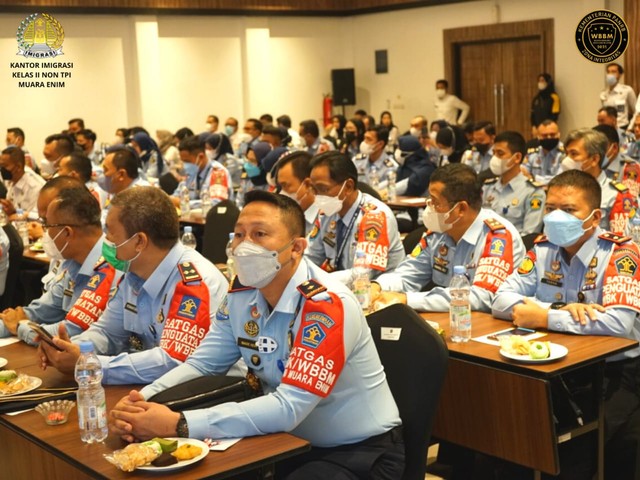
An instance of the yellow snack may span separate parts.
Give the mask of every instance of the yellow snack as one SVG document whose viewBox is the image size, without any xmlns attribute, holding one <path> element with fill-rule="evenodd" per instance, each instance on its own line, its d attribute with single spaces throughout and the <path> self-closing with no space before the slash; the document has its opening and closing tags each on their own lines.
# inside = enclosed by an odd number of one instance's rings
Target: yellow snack
<svg viewBox="0 0 640 480">
<path fill-rule="evenodd" d="M 202 453 L 202 448 L 198 446 L 189 444 L 184 444 L 179 446 L 174 452 L 170 453 L 180 461 L 189 460 L 196 457 Z"/>
<path fill-rule="evenodd" d="M 502 349 L 511 354 L 522 355 L 529 355 L 530 342 L 517 335 L 510 335 L 512 336 L 499 337 L 500 345 Z"/>
</svg>

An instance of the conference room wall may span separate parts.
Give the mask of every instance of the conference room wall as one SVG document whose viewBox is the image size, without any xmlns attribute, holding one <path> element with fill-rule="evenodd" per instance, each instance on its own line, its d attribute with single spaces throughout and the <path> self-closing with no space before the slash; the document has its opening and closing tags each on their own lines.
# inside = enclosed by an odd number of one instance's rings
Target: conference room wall
<svg viewBox="0 0 640 480">
<path fill-rule="evenodd" d="M 599 92 L 603 87 L 604 68 L 579 56 L 573 38 L 577 22 L 584 13 L 603 7 L 622 13 L 624 0 L 575 0 L 570 2 L 514 0 L 472 2 L 342 18 L 190 16 L 55 15 L 65 29 L 64 55 L 54 61 L 74 62 L 71 79 L 65 79 L 65 88 L 19 88 L 9 63 L 26 59 L 16 55 L 15 31 L 26 14 L 0 14 L 0 89 L 3 99 L 0 129 L 19 125 L 26 130 L 28 147 L 40 159 L 44 136 L 65 127 L 67 119 L 81 115 L 98 134 L 99 141 L 111 142 L 116 127 L 142 124 L 153 132 L 156 128 L 176 129 L 186 125 L 199 132 L 208 113 L 218 114 L 223 122 L 228 115 L 242 119 L 268 112 L 277 115 L 287 112 L 295 123 L 308 118 L 321 119 L 322 95 L 331 92 L 330 69 L 356 67 L 357 103 L 377 117 L 381 110 L 390 109 L 397 124 L 404 128 L 414 114 L 422 113 L 433 119 L 434 82 L 443 75 L 442 29 L 554 17 L 556 81 L 563 100 L 562 130 L 594 124 Z M 374 50 L 389 50 L 389 74 L 375 74 Z M 355 107 L 346 107 L 348 117 Z"/>
</svg>

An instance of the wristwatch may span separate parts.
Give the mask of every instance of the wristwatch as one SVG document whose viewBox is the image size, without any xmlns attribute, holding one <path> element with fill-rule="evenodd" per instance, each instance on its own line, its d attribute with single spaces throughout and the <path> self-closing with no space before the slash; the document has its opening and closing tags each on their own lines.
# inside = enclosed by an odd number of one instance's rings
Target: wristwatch
<svg viewBox="0 0 640 480">
<path fill-rule="evenodd" d="M 189 438 L 189 429 L 188 424 L 183 412 L 180 412 L 179 420 L 178 421 L 176 427 L 177 436 L 181 438 Z"/>
<path fill-rule="evenodd" d="M 565 302 L 555 302 L 550 305 L 551 310 L 552 309 L 558 310 L 560 309 L 567 305 Z"/>
</svg>

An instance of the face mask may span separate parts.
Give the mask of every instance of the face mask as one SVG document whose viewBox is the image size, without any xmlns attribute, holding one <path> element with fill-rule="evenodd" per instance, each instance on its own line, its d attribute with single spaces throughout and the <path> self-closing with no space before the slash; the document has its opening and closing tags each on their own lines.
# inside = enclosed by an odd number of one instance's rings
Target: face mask
<svg viewBox="0 0 640 480">
<path fill-rule="evenodd" d="M 409 154 L 404 152 L 399 149 L 396 149 L 394 153 L 394 157 L 396 161 L 399 165 L 403 165 L 405 162 L 406 158 Z"/>
<path fill-rule="evenodd" d="M 615 74 L 607 74 L 606 77 L 606 81 L 607 85 L 612 86 L 613 86 L 617 83 L 617 79 Z"/>
<path fill-rule="evenodd" d="M 437 132 L 435 131 L 430 131 L 429 133 L 429 137 L 434 143 L 435 141 L 437 136 Z"/>
<path fill-rule="evenodd" d="M 306 192 L 300 200 L 298 200 L 297 196 L 299 192 L 303 185 L 302 183 L 294 193 L 289 193 L 281 189 L 279 193 L 279 194 L 287 197 L 290 198 L 299 204 L 306 195 Z"/>
<path fill-rule="evenodd" d="M 556 148 L 559 143 L 559 139 L 557 138 L 546 138 L 541 140 L 540 139 L 540 144 L 544 150 L 549 151 L 554 150 L 552 149 Z"/>
<path fill-rule="evenodd" d="M 561 165 L 564 171 L 571 170 L 582 170 L 582 162 L 574 161 L 571 157 L 567 156 L 562 160 Z"/>
<path fill-rule="evenodd" d="M 508 164 L 514 156 L 512 156 L 507 159 L 503 160 L 498 157 L 493 155 L 490 161 L 490 169 L 492 173 L 499 176 L 506 172 L 513 166 Z"/>
<path fill-rule="evenodd" d="M 205 126 L 205 131 L 210 132 L 208 131 L 212 131 L 212 125 L 214 125 L 210 123 L 206 123 Z"/>
<path fill-rule="evenodd" d="M 104 173 L 101 173 L 97 178 L 97 182 L 100 187 L 101 188 L 106 192 L 111 192 L 112 184 L 112 177 L 104 175 Z"/>
<path fill-rule="evenodd" d="M 261 173 L 261 169 L 256 165 L 252 164 L 252 163 L 248 161 L 244 163 L 243 167 L 245 171 L 250 178 L 259 176 Z"/>
<path fill-rule="evenodd" d="M 345 135 L 345 143 L 350 144 L 356 139 L 356 134 L 352 132 L 346 132 Z"/>
<path fill-rule="evenodd" d="M 439 99 L 443 99 L 446 95 L 446 90 L 442 89 L 436 89 L 436 97 Z"/>
<path fill-rule="evenodd" d="M 544 231 L 551 243 L 561 247 L 567 247 L 576 243 L 584 233 L 594 227 L 592 226 L 583 230 L 583 223 L 591 218 L 595 211 L 594 209 L 584 221 L 562 210 L 555 210 L 543 217 L 544 227 Z"/>
<path fill-rule="evenodd" d="M 4 167 L 1 167 L 0 169 L 0 173 L 2 177 L 3 180 L 7 181 L 11 181 L 12 177 L 12 173 Z"/>
<path fill-rule="evenodd" d="M 453 148 L 446 148 L 444 149 L 440 149 L 440 151 L 441 155 L 449 157 L 453 152 Z"/>
<path fill-rule="evenodd" d="M 249 241 L 243 241 L 233 250 L 232 257 L 234 261 L 236 272 L 242 285 L 259 289 L 265 287 L 273 280 L 277 273 L 282 267 L 278 260 L 278 255 L 293 243 L 293 239 L 279 250 L 273 251 Z"/>
<path fill-rule="evenodd" d="M 427 206 L 424 211 L 422 219 L 424 225 L 427 229 L 437 233 L 443 233 L 449 230 L 457 220 L 452 223 L 446 223 L 446 221 L 449 217 L 450 213 L 455 209 L 458 204 L 457 202 L 448 212 L 442 213 L 438 212 L 431 206 Z"/>
<path fill-rule="evenodd" d="M 123 246 L 137 235 L 137 233 L 118 245 L 113 242 L 106 239 L 103 240 L 102 251 L 102 255 L 109 264 L 115 268 L 115 269 L 126 273 L 129 269 L 131 263 L 137 259 L 141 253 L 141 251 L 137 253 L 135 257 L 130 260 L 122 260 L 117 258 L 117 248 Z"/>
<path fill-rule="evenodd" d="M 225 130 L 224 130 L 226 135 L 229 136 L 233 135 L 235 129 L 236 128 L 231 125 L 225 125 Z"/>
<path fill-rule="evenodd" d="M 538 89 L 541 91 L 546 89 L 548 85 L 547 84 L 546 82 L 538 82 Z"/>
<path fill-rule="evenodd" d="M 328 217 L 332 216 L 337 213 L 342 209 L 343 205 L 343 201 L 339 198 L 347 182 L 345 181 L 336 197 L 324 195 L 316 195 L 314 202 L 317 207 Z"/>
<path fill-rule="evenodd" d="M 185 175 L 191 178 L 195 177 L 198 173 L 199 170 L 197 165 L 195 163 L 185 162 L 187 161 L 183 162 L 183 168 Z"/>
<path fill-rule="evenodd" d="M 60 251 L 54 242 L 60 235 L 64 230 L 63 228 L 54 238 L 50 237 L 48 230 L 44 233 L 42 240 L 42 244 L 43 248 L 45 254 L 53 260 L 63 260 L 64 258 L 62 254 L 68 245 L 68 241 L 65 245 Z"/>
<path fill-rule="evenodd" d="M 490 148 L 490 145 L 488 144 L 479 143 L 475 143 L 475 147 L 478 152 L 482 155 L 486 154 Z"/>
<path fill-rule="evenodd" d="M 124 137 L 120 136 L 115 136 L 113 142 L 114 145 L 123 144 L 124 144 Z"/>
<path fill-rule="evenodd" d="M 410 135 L 411 135 L 417 138 L 420 138 L 421 132 L 421 130 L 414 127 L 411 127 L 410 130 Z"/>
<path fill-rule="evenodd" d="M 212 162 L 212 161 L 216 160 L 216 151 L 214 150 L 205 150 L 206 158 L 207 156 L 208 161 Z"/>
<path fill-rule="evenodd" d="M 359 148 L 361 153 L 365 155 L 369 156 L 373 153 L 374 153 L 374 146 L 362 141 Z"/>
</svg>

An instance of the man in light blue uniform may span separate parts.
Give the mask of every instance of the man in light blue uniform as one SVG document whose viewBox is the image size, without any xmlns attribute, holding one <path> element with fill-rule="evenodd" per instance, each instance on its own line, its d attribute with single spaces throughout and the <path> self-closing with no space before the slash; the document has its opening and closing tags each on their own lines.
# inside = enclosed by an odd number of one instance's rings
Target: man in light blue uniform
<svg viewBox="0 0 640 480">
<path fill-rule="evenodd" d="M 53 279 L 47 283 L 47 291 L 39 298 L 32 301 L 28 306 L 5 310 L 0 316 L 0 336 L 5 337 L 13 335 L 28 343 L 34 343 L 35 336 L 29 327 L 20 320 L 29 320 L 43 324 L 56 324 L 64 320 L 68 313 L 86 288 L 89 281 L 95 274 L 94 268 L 100 259 L 103 239 L 98 202 L 80 180 L 63 177 L 56 177 L 46 183 L 39 196 L 50 201 L 43 217 L 46 229 L 44 242 L 45 250 L 55 263 L 56 259 L 62 261 Z M 84 324 L 70 324 L 72 334 L 79 334 L 95 317 Z M 104 286 L 107 296 L 113 279 L 113 272 L 106 272 L 105 277 L 109 277 Z"/>
<path fill-rule="evenodd" d="M 477 181 L 477 176 L 471 167 L 459 164 L 449 164 L 439 168 L 432 174 L 429 190 L 430 197 L 423 218 L 427 231 L 410 256 L 394 270 L 379 276 L 372 285 L 371 300 L 375 308 L 381 308 L 392 303 L 405 303 L 415 309 L 425 311 L 448 311 L 451 298 L 448 288 L 455 265 L 465 265 L 472 285 L 470 298 L 472 310 L 490 311 L 491 301 L 499 286 L 524 256 L 524 247 L 518 231 L 505 219 L 486 209 L 481 209 L 480 187 Z M 428 292 L 421 292 L 422 287 L 434 285 Z"/>
<path fill-rule="evenodd" d="M 361 192 L 357 188 L 357 172 L 354 164 L 347 155 L 336 152 L 328 152 L 313 158 L 311 165 L 311 181 L 316 194 L 316 204 L 324 215 L 321 219 L 321 226 L 318 234 L 310 236 L 310 242 L 305 255 L 313 262 L 329 272 L 335 272 L 331 275 L 344 283 L 350 283 L 354 258 L 357 250 L 365 251 L 367 258 L 367 265 L 371 270 L 372 277 L 394 268 L 401 262 L 405 255 L 398 231 L 397 222 L 391 210 L 383 203 L 369 195 Z"/>
<path fill-rule="evenodd" d="M 493 156 L 493 147 L 494 139 L 496 134 L 495 127 L 491 122 L 485 121 L 480 121 L 473 125 L 473 148 L 464 152 L 461 159 L 461 163 L 471 166 L 479 175 L 482 171 L 490 177 L 489 165 L 491 157 Z"/>
<path fill-rule="evenodd" d="M 316 478 L 331 478 L 339 472 L 351 478 L 401 478 L 404 461 L 404 446 L 398 435 L 400 419 L 365 318 L 353 294 L 303 257 L 305 243 L 303 212 L 289 199 L 262 191 L 252 191 L 235 227 L 234 256 L 238 270 L 238 278 L 217 314 L 207 338 L 185 363 L 147 387 L 122 399 L 110 413 L 113 431 L 128 440 L 150 438 L 161 432 L 196 438 L 240 437 L 287 431 L 311 441 L 313 451 L 291 460 L 302 467 L 296 471 L 300 478 L 312 471 Z M 265 395 L 239 403 L 231 402 L 209 408 L 178 413 L 144 400 L 169 387 L 199 376 L 224 373 L 241 356 L 261 382 Z M 292 466 L 286 461 L 278 464 L 279 474 Z M 138 404 L 147 412 L 141 414 Z"/>
<path fill-rule="evenodd" d="M 108 262 L 120 270 L 128 272 L 123 278 L 100 320 L 70 342 L 67 332 L 61 327 L 56 343 L 64 350 L 60 352 L 45 344 L 40 345 L 43 366 L 49 364 L 66 373 L 72 372 L 79 353 L 78 342 L 92 340 L 103 367 L 103 382 L 110 384 L 149 383 L 184 361 L 200 343 L 209 329 L 212 317 L 222 301 L 227 287 L 227 282 L 219 271 L 198 253 L 185 247 L 178 241 L 179 229 L 177 214 L 167 195 L 153 186 L 126 190 L 114 197 L 107 221 L 108 236 L 103 253 Z"/>
<path fill-rule="evenodd" d="M 388 142 L 389 130 L 383 126 L 379 125 L 370 127 L 365 133 L 363 142 L 360 145 L 360 154 L 356 155 L 353 159 L 358 172 L 358 181 L 367 183 L 380 190 L 387 187 L 390 173 L 395 173 L 398 167 L 398 163 L 385 151 Z"/>
<path fill-rule="evenodd" d="M 499 177 L 485 181 L 482 194 L 484 208 L 490 209 L 507 219 L 519 231 L 521 236 L 541 232 L 544 201 L 545 196 L 542 186 L 531 180 L 527 180 L 520 167 L 526 148 L 525 140 L 519 132 L 509 131 L 501 132 L 496 138 L 493 149 L 494 153 L 490 163 L 490 170 Z"/>
<path fill-rule="evenodd" d="M 533 180 L 540 184 L 545 185 L 557 174 L 560 168 L 561 162 L 565 154 L 563 145 L 560 141 L 560 132 L 557 124 L 554 120 L 548 119 L 542 122 L 537 128 L 537 133 L 540 144 L 537 148 L 533 148 L 528 151 L 526 159 L 523 163 L 524 167 Z"/>
</svg>

